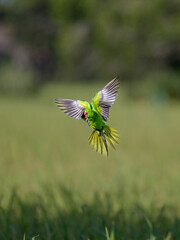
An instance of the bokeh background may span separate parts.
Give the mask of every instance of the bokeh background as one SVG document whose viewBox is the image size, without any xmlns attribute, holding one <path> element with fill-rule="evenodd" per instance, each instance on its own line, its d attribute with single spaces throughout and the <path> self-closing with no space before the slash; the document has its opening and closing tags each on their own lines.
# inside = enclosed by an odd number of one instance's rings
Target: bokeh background
<svg viewBox="0 0 180 240">
<path fill-rule="evenodd" d="M 180 101 L 180 0 L 154 0 L 150 1 L 140 0 L 99 0 L 0 0 L 0 199 L 0 240 L 57 239 L 105 239 L 109 240 L 124 239 L 167 239 L 180 239 Z M 55 97 L 89 100 L 112 79 L 118 75 L 122 81 L 118 97 L 111 110 L 109 124 L 120 131 L 120 140 L 115 151 L 111 149 L 109 158 L 102 156 L 92 150 L 88 144 L 88 138 L 92 131 L 83 121 L 70 119 L 56 108 Z"/>
</svg>

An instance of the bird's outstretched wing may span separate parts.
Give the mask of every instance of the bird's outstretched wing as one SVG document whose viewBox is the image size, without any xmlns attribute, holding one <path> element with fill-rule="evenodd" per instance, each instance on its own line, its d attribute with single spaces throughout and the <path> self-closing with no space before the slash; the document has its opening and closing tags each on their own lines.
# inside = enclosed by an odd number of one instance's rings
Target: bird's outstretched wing
<svg viewBox="0 0 180 240">
<path fill-rule="evenodd" d="M 77 100 L 65 99 L 61 99 L 57 98 L 56 101 L 57 104 L 60 109 L 69 116 L 75 119 L 78 119 L 84 116 L 84 111 L 85 109 L 89 109 L 90 107 L 88 102 L 84 101 Z"/>
<path fill-rule="evenodd" d="M 106 121 L 109 116 L 109 110 L 112 105 L 116 99 L 119 87 L 120 81 L 119 82 L 119 77 L 116 77 L 110 82 L 100 91 L 96 94 L 96 96 L 92 99 L 92 103 L 95 108 L 99 114 L 101 114 Z"/>
</svg>

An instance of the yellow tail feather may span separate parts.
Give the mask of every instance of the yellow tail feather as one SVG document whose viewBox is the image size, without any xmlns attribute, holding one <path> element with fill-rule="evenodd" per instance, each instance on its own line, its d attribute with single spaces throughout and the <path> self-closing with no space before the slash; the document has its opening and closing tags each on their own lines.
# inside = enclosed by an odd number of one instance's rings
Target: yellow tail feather
<svg viewBox="0 0 180 240">
<path fill-rule="evenodd" d="M 105 149 L 107 155 L 107 157 L 109 152 L 108 149 L 108 145 L 115 149 L 114 144 L 114 143 L 118 143 L 117 141 L 119 138 L 118 131 L 115 129 L 108 126 L 107 126 L 102 130 L 101 131 L 95 130 L 93 131 L 89 138 L 89 144 L 91 144 L 96 151 L 101 153 L 102 155 Z"/>
</svg>

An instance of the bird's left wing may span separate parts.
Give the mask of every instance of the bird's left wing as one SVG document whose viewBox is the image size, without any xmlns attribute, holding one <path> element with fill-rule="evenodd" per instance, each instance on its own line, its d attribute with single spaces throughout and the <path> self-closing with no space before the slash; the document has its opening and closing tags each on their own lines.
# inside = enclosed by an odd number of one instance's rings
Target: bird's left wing
<svg viewBox="0 0 180 240">
<path fill-rule="evenodd" d="M 102 90 L 98 92 L 94 98 L 92 99 L 92 103 L 99 114 L 101 114 L 106 121 L 109 116 L 109 110 L 112 105 L 116 99 L 119 87 L 120 81 L 119 82 L 119 77 L 116 77 L 105 86 Z"/>
<path fill-rule="evenodd" d="M 69 116 L 75 119 L 79 119 L 84 116 L 84 111 L 85 109 L 89 109 L 90 107 L 88 102 L 84 101 L 77 100 L 65 99 L 61 99 L 57 98 L 56 101 L 57 104 L 60 109 Z"/>
</svg>

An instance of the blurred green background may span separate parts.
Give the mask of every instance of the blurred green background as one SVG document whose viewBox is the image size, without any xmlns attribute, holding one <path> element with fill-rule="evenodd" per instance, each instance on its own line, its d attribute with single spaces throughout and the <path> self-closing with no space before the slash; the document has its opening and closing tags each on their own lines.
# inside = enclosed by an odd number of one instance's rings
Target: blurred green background
<svg viewBox="0 0 180 240">
<path fill-rule="evenodd" d="M 138 0 L 129 0 L 125 1 L 109 0 L 100 1 L 90 0 L 60 0 L 58 1 L 54 0 L 0 0 L 0 71 L 1 75 L 0 84 L 1 93 L 9 92 L 18 93 L 30 92 L 37 91 L 44 83 L 53 82 L 71 81 L 75 82 L 79 81 L 83 82 L 98 81 L 112 78 L 118 74 L 122 82 L 132 89 L 137 89 L 132 95 L 140 96 L 145 95 L 163 95 L 170 98 L 180 98 L 180 80 L 179 82 L 180 70 L 180 4 L 179 0 L 154 0 L 150 1 Z"/>
<path fill-rule="evenodd" d="M 36 239 L 41 240 L 71 240 L 75 239 L 96 240 L 122 240 L 137 239 L 150 240 L 161 239 L 165 240 L 180 239 L 180 123 L 180 2 L 176 0 L 154 0 L 150 1 L 140 0 L 98 0 L 0 0 L 0 184 L 0 240 Z M 88 144 L 88 138 L 92 130 L 82 121 L 73 120 L 58 110 L 54 102 L 56 97 L 89 100 L 112 79 L 118 75 L 122 81 L 118 97 L 110 112 L 109 125 L 118 129 L 120 133 L 120 140 L 115 151 L 110 148 L 110 156 L 106 158 L 93 151 Z"/>
</svg>

